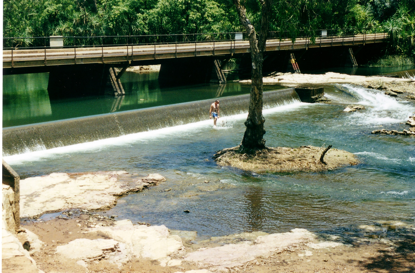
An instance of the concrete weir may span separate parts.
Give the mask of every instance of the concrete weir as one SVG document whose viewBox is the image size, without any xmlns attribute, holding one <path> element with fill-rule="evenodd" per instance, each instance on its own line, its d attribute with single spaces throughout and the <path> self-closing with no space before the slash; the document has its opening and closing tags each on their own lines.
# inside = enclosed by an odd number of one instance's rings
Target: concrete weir
<svg viewBox="0 0 415 273">
<path fill-rule="evenodd" d="M 82 143 L 145 131 L 152 130 L 205 120 L 208 118 L 208 112 L 210 104 L 214 99 L 213 99 L 178 104 L 109 114 L 32 125 L 7 128 L 3 129 L 3 156 L 18 154 L 41 149 L 48 149 Z M 221 110 L 221 116 L 227 116 L 241 113 L 242 112 L 248 112 L 249 100 L 249 94 L 232 97 L 226 97 L 220 98 Z M 272 107 L 286 102 L 300 99 L 294 88 L 264 92 L 263 96 L 264 102 L 264 107 Z"/>
</svg>

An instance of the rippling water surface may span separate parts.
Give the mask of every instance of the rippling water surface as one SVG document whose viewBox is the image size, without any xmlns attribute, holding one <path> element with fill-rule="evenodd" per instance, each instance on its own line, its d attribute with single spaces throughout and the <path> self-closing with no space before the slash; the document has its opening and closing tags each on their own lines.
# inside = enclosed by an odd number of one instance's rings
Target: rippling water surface
<svg viewBox="0 0 415 273">
<path fill-rule="evenodd" d="M 213 128 L 211 120 L 148 132 L 139 133 L 112 139 L 7 157 L 6 161 L 23 177 L 58 172 L 74 172 L 108 170 L 124 170 L 145 175 L 154 172 L 164 175 L 168 181 L 141 193 L 128 195 L 119 199 L 117 206 L 106 213 L 122 219 L 126 218 L 155 225 L 163 224 L 172 229 L 196 230 L 201 237 L 225 235 L 247 231 L 281 232 L 300 227 L 315 231 L 324 230 L 333 230 L 355 224 L 371 224 L 379 220 L 398 220 L 414 224 L 415 218 L 415 137 L 371 135 L 371 131 L 378 128 L 403 129 L 405 120 L 415 113 L 415 105 L 386 96 L 379 92 L 350 85 L 343 85 L 340 91 L 333 86 L 326 89 L 327 95 L 334 104 L 310 104 L 294 101 L 265 111 L 267 145 L 294 147 L 304 145 L 329 146 L 353 152 L 362 161 L 360 165 L 323 173 L 269 174 L 262 175 L 217 166 L 212 159 L 212 154 L 221 149 L 238 145 L 245 129 L 243 124 L 247 114 L 222 117 L 217 128 Z M 364 105 L 366 109 L 355 113 L 344 113 L 344 108 L 351 103 Z"/>
</svg>

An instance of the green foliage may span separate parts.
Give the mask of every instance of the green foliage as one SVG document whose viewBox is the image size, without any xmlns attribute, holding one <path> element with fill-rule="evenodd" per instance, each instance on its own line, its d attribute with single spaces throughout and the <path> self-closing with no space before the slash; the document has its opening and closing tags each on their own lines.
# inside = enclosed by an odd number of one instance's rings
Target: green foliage
<svg viewBox="0 0 415 273">
<path fill-rule="evenodd" d="M 202 33 L 214 33 L 225 32 L 231 30 L 232 26 L 229 21 L 226 20 L 226 13 L 217 2 L 210 0 L 160 0 L 157 4 L 154 9 L 150 10 L 148 14 L 148 19 L 149 33 L 166 34 Z"/>
<path fill-rule="evenodd" d="M 207 34 L 202 39 L 219 38 L 216 33 L 225 32 L 243 31 L 232 0 L 43 0 L 4 0 L 3 37 L 47 37 L 52 35 L 75 36 L 105 36 L 200 33 Z M 269 28 L 276 37 L 284 38 L 289 37 L 294 41 L 297 37 L 306 35 L 313 38 L 320 34 L 319 29 L 329 29 L 331 34 L 346 34 L 380 32 L 386 31 L 392 33 L 393 40 L 388 51 L 392 54 L 404 54 L 415 57 L 415 0 L 274 0 Z M 247 10 L 247 16 L 255 27 L 260 26 L 260 6 L 258 0 L 243 0 Z M 32 38 L 15 40 L 13 46 L 22 46 L 34 43 Z M 105 42 L 117 42 L 118 37 L 104 40 L 95 40 L 96 43 Z M 64 42 L 68 45 L 81 42 L 73 40 Z M 38 45 L 46 44 L 47 40 L 37 41 Z M 9 41 L 5 39 L 4 46 L 10 46 Z"/>
<path fill-rule="evenodd" d="M 409 66 L 413 66 L 415 63 L 413 59 L 407 56 L 403 55 L 386 55 L 373 62 L 368 63 L 369 68 L 370 67 L 390 67 Z"/>
</svg>

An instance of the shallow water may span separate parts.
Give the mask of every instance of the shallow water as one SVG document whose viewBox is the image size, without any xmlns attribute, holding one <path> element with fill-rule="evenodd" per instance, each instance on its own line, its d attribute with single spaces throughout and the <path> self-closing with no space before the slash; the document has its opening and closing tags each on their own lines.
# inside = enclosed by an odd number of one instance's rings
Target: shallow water
<svg viewBox="0 0 415 273">
<path fill-rule="evenodd" d="M 220 149 L 238 145 L 243 135 L 246 114 L 219 118 L 218 128 L 213 128 L 211 120 L 83 144 L 7 157 L 5 159 L 22 177 L 59 172 L 74 172 L 108 170 L 124 170 L 145 175 L 154 172 L 164 175 L 168 181 L 141 193 L 128 195 L 119 199 L 117 206 L 104 213 L 117 216 L 118 220 L 126 218 L 155 225 L 163 224 L 172 229 L 196 230 L 201 238 L 232 234 L 247 231 L 281 232 L 300 227 L 315 231 L 343 229 L 351 225 L 371 224 L 379 220 L 398 220 L 413 224 L 415 220 L 415 141 L 415 137 L 370 135 L 372 130 L 381 128 L 402 129 L 408 116 L 415 113 L 415 105 L 386 96 L 373 90 L 344 85 L 348 91 L 344 92 L 332 87 L 325 88 L 327 95 L 335 104 L 310 104 L 293 101 L 285 105 L 265 110 L 267 145 L 296 147 L 302 145 L 328 146 L 349 151 L 356 154 L 361 161 L 360 165 L 323 173 L 271 174 L 260 175 L 225 167 L 219 167 L 212 161 L 212 155 Z M 352 103 L 358 103 L 367 107 L 363 111 L 352 113 L 342 112 L 346 105 Z"/>
</svg>

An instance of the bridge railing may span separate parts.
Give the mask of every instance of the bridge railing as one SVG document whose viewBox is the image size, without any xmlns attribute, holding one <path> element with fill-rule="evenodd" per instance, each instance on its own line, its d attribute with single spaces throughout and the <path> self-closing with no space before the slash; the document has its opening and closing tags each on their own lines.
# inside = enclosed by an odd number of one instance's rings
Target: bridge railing
<svg viewBox="0 0 415 273">
<path fill-rule="evenodd" d="M 130 35 L 108 36 L 63 36 L 63 45 L 59 48 L 88 47 L 100 46 L 108 47 L 115 46 L 138 45 L 153 45 L 166 44 L 189 43 L 194 43 L 218 41 L 231 41 L 235 40 L 235 35 L 241 32 L 226 32 L 222 33 L 204 33 L 182 34 L 168 34 L 146 35 Z M 47 37 L 3 37 L 3 50 L 24 49 L 35 49 L 54 48 L 51 44 L 51 40 L 57 36 Z M 246 38 L 246 34 L 242 36 Z"/>
<path fill-rule="evenodd" d="M 3 50 L 30 49 L 68 48 L 91 47 L 107 47 L 116 46 L 139 45 L 149 45 L 172 44 L 212 42 L 247 40 L 247 33 L 235 32 L 224 32 L 222 33 L 204 33 L 182 34 L 168 34 L 146 35 L 131 35 L 109 36 L 64 36 L 60 38 L 63 40 L 62 46 L 55 46 L 51 45 L 51 40 L 55 38 L 54 36 L 50 37 L 3 37 Z M 369 31 L 359 31 L 355 29 L 328 29 L 324 30 L 321 29 L 317 30 L 309 30 L 281 31 L 270 31 L 267 39 L 291 40 L 293 44 L 296 40 L 303 39 L 309 39 L 310 43 L 316 43 L 317 39 L 327 39 L 351 37 L 358 34 L 366 35 Z"/>
</svg>

